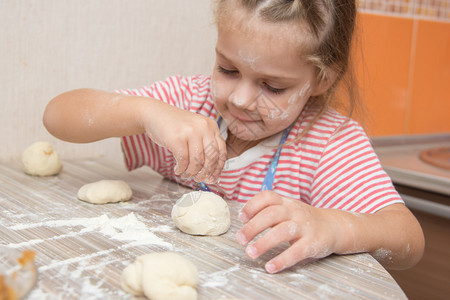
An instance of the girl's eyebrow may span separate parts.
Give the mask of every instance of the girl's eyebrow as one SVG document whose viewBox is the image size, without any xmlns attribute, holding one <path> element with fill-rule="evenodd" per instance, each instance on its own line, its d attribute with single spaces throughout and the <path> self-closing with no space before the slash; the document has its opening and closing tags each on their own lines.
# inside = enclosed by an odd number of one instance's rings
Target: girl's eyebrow
<svg viewBox="0 0 450 300">
<path fill-rule="evenodd" d="M 260 76 L 267 79 L 277 81 L 295 81 L 299 79 L 294 77 L 277 76 L 269 75 L 271 74 L 260 73 Z M 222 58 L 223 59 L 232 63 L 233 63 L 233 61 L 227 57 L 216 48 L 215 49 L 216 54 Z"/>
<path fill-rule="evenodd" d="M 224 58 L 225 60 L 232 61 L 229 59 L 222 53 L 216 48 L 215 49 L 216 54 L 222 58 Z"/>
</svg>

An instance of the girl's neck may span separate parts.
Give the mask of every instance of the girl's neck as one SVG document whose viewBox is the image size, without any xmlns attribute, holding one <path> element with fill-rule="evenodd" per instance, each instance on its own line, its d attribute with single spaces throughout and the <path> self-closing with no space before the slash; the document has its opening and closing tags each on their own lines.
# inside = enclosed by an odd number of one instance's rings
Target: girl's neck
<svg viewBox="0 0 450 300">
<path fill-rule="evenodd" d="M 257 145 L 261 140 L 242 140 L 238 138 L 232 134 L 228 130 L 228 136 L 226 141 L 227 149 L 227 159 L 230 159 L 238 156 L 249 149 Z"/>
</svg>

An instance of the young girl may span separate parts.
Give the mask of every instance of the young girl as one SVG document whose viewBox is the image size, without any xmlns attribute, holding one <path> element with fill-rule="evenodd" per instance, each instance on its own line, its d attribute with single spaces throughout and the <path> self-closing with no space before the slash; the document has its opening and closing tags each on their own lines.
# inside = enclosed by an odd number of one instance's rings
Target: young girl
<svg viewBox="0 0 450 300">
<path fill-rule="evenodd" d="M 216 15 L 218 35 L 215 66 L 212 76 L 172 77 L 137 90 L 121 90 L 115 93 L 86 89 L 70 91 L 54 98 L 45 109 L 44 122 L 49 132 L 61 139 L 73 142 L 90 142 L 111 137 L 122 137 L 122 147 L 128 170 L 148 165 L 166 177 L 193 188 L 199 185 L 232 200 L 246 202 L 240 215 L 244 225 L 237 235 L 237 241 L 246 247 L 246 254 L 253 259 L 284 242 L 290 242 L 290 247 L 266 263 L 266 272 L 276 273 L 297 263 L 336 254 L 369 252 L 387 268 L 407 268 L 416 264 L 423 254 L 424 240 L 420 225 L 403 203 L 388 177 L 382 169 L 366 135 L 357 123 L 329 108 L 328 104 L 338 83 L 348 78 L 349 55 L 356 12 L 355 0 L 293 0 L 222 0 L 217 2 Z M 267 229 L 271 229 L 256 239 L 255 237 Z"/>
</svg>

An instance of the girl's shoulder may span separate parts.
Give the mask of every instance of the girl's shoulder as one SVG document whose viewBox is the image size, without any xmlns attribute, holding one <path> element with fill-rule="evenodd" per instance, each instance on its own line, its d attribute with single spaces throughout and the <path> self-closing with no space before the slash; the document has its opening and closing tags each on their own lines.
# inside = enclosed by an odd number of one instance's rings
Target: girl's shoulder
<svg viewBox="0 0 450 300">
<path fill-rule="evenodd" d="M 141 96 L 154 98 L 186 110 L 197 111 L 201 109 L 201 106 L 207 105 L 211 103 L 210 88 L 211 76 L 199 75 L 186 76 L 180 75 L 174 75 L 159 81 L 154 82 L 150 85 L 146 85 L 136 89 L 126 89 L 116 90 L 118 93 Z"/>
<path fill-rule="evenodd" d="M 155 93 L 159 90 L 162 92 L 175 92 L 179 91 L 184 93 L 188 92 L 197 91 L 204 91 L 210 89 L 211 76 L 202 75 L 198 74 L 198 75 L 187 76 L 179 75 L 175 75 L 167 77 L 165 79 L 153 82 L 150 84 L 142 86 L 138 88 L 117 89 L 116 92 L 126 94 L 148 96 L 155 97 Z"/>
<path fill-rule="evenodd" d="M 354 120 L 346 116 L 331 108 L 327 108 L 318 118 L 319 109 L 314 107 L 307 107 L 300 117 L 294 129 L 297 136 L 303 137 L 297 140 L 299 144 L 313 144 L 319 146 L 324 146 L 334 140 L 339 139 L 346 138 L 357 135 L 363 138 L 367 138 L 363 128 Z"/>
<path fill-rule="evenodd" d="M 212 77 L 204 75 L 199 74 L 195 75 L 187 76 L 179 75 L 175 75 L 168 77 L 162 81 L 158 81 L 152 84 L 152 86 L 166 86 L 172 90 L 181 90 L 186 93 L 186 92 L 191 93 L 204 93 L 210 90 L 211 78 Z"/>
</svg>

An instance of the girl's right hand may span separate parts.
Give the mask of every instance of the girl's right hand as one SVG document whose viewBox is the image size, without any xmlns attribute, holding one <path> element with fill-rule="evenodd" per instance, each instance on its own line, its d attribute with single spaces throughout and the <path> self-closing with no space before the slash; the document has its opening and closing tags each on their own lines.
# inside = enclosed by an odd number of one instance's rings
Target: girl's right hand
<svg viewBox="0 0 450 300">
<path fill-rule="evenodd" d="M 183 110 L 152 98 L 146 97 L 126 95 L 90 89 L 78 89 L 63 93 L 50 101 L 46 108 L 43 119 L 45 126 L 50 133 L 63 140 L 81 143 L 91 142 L 112 137 L 118 137 L 139 134 L 145 132 L 156 143 L 166 148 L 172 152 L 177 162 L 175 173 L 185 178 L 193 177 L 197 182 L 215 183 L 218 179 L 226 160 L 226 145 L 214 120 L 194 113 Z"/>
<path fill-rule="evenodd" d="M 196 182 L 216 183 L 224 166 L 227 157 L 226 150 L 226 145 L 215 120 L 209 118 L 204 116 L 187 111 L 178 108 L 156 100 L 151 106 L 151 112 L 147 111 L 143 111 L 142 124 L 147 134 L 155 143 L 166 148 L 172 152 L 177 162 L 175 169 L 175 173 L 185 179 L 193 177 Z"/>
</svg>

